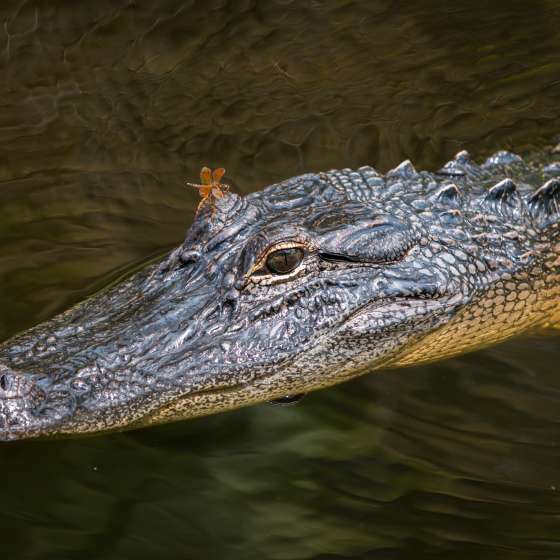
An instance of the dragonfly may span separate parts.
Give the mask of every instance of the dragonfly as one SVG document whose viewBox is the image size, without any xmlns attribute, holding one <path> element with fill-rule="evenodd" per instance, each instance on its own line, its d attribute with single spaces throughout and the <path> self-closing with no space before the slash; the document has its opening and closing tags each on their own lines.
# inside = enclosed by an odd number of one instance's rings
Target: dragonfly
<svg viewBox="0 0 560 560">
<path fill-rule="evenodd" d="M 213 170 L 206 166 L 201 169 L 200 176 L 200 184 L 196 184 L 188 182 L 187 185 L 197 188 L 202 199 L 198 205 L 197 212 L 204 204 L 208 203 L 212 205 L 212 210 L 214 210 L 216 200 L 222 198 L 229 190 L 230 186 L 220 182 L 225 173 L 225 168 L 218 168 Z"/>
</svg>

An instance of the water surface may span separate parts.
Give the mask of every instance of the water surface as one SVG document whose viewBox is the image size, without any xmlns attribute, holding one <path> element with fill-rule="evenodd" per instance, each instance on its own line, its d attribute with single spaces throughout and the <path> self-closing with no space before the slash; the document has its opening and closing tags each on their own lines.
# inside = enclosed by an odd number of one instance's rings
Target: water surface
<svg viewBox="0 0 560 560">
<path fill-rule="evenodd" d="M 560 7 L 553 1 L 444 2 L 280 1 L 43 1 L 2 2 L 0 18 L 0 340 L 60 312 L 180 242 L 197 206 L 196 192 L 183 184 L 196 178 L 201 165 L 224 166 L 237 192 L 248 192 L 300 172 L 371 164 L 383 171 L 409 157 L 418 168 L 435 169 L 463 147 L 480 159 L 499 148 L 542 150 L 560 130 Z M 293 407 L 257 406 L 226 414 L 136 432 L 76 440 L 1 445 L 0 537 L 2 559 L 259 559 L 560 558 L 560 348 L 558 334 L 541 333 L 436 365 L 373 374 L 309 396 Z"/>
</svg>

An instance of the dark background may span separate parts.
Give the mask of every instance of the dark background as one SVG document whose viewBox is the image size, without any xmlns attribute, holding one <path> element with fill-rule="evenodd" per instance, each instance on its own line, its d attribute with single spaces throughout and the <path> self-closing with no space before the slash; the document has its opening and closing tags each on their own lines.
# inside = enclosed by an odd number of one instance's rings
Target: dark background
<svg viewBox="0 0 560 560">
<path fill-rule="evenodd" d="M 560 4 L 552 1 L 306 1 L 59 1 L 2 2 L 0 6 L 0 340 L 55 314 L 181 242 L 199 200 L 183 183 L 197 179 L 201 165 L 227 167 L 227 178 L 237 192 L 247 192 L 300 172 L 371 164 L 383 171 L 410 157 L 418 168 L 435 169 L 464 147 L 480 160 L 496 149 L 541 150 L 560 132 Z M 504 558 L 560 558 L 560 391 L 558 335 L 545 333 L 440 364 L 376 374 L 309 396 L 293 408 L 258 406 L 218 416 L 136 432 L 80 440 L 13 444 L 0 446 L 0 556 L 12 559 L 193 559 Z"/>
</svg>

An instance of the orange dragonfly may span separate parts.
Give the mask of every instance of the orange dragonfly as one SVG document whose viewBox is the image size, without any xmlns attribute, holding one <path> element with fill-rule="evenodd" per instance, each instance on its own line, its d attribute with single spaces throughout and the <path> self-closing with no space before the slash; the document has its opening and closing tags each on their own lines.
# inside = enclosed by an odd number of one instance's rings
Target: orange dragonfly
<svg viewBox="0 0 560 560">
<path fill-rule="evenodd" d="M 206 166 L 201 169 L 200 176 L 201 184 L 187 183 L 187 185 L 197 188 L 202 199 L 198 205 L 197 212 L 203 204 L 207 202 L 211 203 L 213 209 L 216 200 L 223 197 L 225 193 L 229 190 L 230 186 L 220 182 L 225 173 L 225 168 L 219 168 L 212 170 Z"/>
</svg>

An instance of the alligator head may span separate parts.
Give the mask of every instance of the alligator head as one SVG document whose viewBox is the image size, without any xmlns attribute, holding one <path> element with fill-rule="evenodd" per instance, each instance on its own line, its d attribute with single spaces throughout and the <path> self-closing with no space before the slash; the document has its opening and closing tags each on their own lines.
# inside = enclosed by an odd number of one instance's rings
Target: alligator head
<svg viewBox="0 0 560 560">
<path fill-rule="evenodd" d="M 515 274 L 517 255 L 526 252 L 529 241 L 504 237 L 504 257 L 499 267 L 474 239 L 485 227 L 477 229 L 474 211 L 457 210 L 460 193 L 447 176 L 441 185 L 429 174 L 419 174 L 407 163 L 383 178 L 370 168 L 299 176 L 243 198 L 231 193 L 200 209 L 184 243 L 160 262 L 45 323 L 6 342 L 0 349 L 0 440 L 125 429 L 218 412 L 332 385 L 373 369 L 428 360 L 480 345 L 480 339 L 457 329 L 440 349 L 428 341 L 455 321 L 491 285 Z M 496 224 L 496 235 L 506 234 L 512 226 Z M 495 329 L 493 340 L 505 336 Z M 485 215 L 495 212 L 489 203 Z"/>
</svg>

